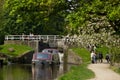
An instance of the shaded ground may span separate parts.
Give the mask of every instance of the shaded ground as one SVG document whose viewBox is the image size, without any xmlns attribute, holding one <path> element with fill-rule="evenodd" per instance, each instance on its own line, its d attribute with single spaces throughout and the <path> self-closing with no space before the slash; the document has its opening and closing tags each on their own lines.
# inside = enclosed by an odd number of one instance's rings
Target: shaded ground
<svg viewBox="0 0 120 80">
<path fill-rule="evenodd" d="M 99 63 L 95 64 L 91 64 L 87 67 L 90 69 L 95 73 L 95 78 L 91 79 L 88 80 L 120 80 L 120 75 L 116 73 L 110 69 L 109 68 L 109 64 L 105 63 Z"/>
</svg>

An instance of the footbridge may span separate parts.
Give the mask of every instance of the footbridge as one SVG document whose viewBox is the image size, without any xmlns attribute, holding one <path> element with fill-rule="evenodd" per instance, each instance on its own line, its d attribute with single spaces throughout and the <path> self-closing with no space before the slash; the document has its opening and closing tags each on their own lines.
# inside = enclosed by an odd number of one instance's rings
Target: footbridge
<svg viewBox="0 0 120 80">
<path fill-rule="evenodd" d="M 22 41 L 27 40 L 41 40 L 42 38 L 43 41 L 47 41 L 51 40 L 56 41 L 60 40 L 65 36 L 59 35 L 6 35 L 5 38 L 5 40 L 24 40 Z"/>
<path fill-rule="evenodd" d="M 10 43 L 21 44 L 25 44 L 35 49 L 35 51 L 39 51 L 44 48 L 41 47 L 60 47 L 64 46 L 65 40 L 64 36 L 60 35 L 6 35 L 5 38 L 5 43 Z"/>
</svg>

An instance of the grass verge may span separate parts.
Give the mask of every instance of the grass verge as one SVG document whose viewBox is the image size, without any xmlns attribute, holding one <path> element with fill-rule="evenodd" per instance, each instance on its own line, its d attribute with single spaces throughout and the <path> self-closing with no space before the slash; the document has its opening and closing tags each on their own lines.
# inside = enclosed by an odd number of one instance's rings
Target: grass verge
<svg viewBox="0 0 120 80">
<path fill-rule="evenodd" d="M 120 67 L 116 66 L 111 66 L 110 68 L 117 73 L 120 74 Z"/>
<path fill-rule="evenodd" d="M 65 74 L 58 79 L 61 80 L 86 80 L 94 77 L 95 75 L 92 71 L 87 68 L 87 67 L 90 62 L 90 54 L 86 49 L 82 48 L 81 49 L 79 48 L 72 48 L 73 51 L 82 58 L 83 62 L 81 65 L 77 66 L 73 66 L 70 71 Z"/>
<path fill-rule="evenodd" d="M 13 44 L 6 44 L 4 45 L 0 45 L 0 52 L 4 54 L 9 56 L 14 57 L 21 55 L 27 51 L 34 50 L 32 48 L 25 45 L 21 45 Z"/>
</svg>

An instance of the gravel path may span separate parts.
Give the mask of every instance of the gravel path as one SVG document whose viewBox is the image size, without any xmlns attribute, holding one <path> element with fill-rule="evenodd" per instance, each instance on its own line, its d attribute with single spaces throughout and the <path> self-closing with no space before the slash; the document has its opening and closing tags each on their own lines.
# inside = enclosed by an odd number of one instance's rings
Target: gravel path
<svg viewBox="0 0 120 80">
<path fill-rule="evenodd" d="M 109 64 L 105 63 L 99 63 L 95 64 L 91 64 L 87 67 L 90 69 L 95 73 L 95 78 L 91 79 L 88 80 L 120 80 L 120 75 L 116 73 L 110 69 L 109 68 Z"/>
</svg>

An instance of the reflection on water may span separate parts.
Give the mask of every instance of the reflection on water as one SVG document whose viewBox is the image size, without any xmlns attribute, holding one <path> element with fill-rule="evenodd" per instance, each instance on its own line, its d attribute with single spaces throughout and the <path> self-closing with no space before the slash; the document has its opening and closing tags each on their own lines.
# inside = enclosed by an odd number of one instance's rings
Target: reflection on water
<svg viewBox="0 0 120 80">
<path fill-rule="evenodd" d="M 66 68 L 64 68 L 63 64 L 50 66 L 51 65 L 24 65 L 16 64 L 13 64 L 9 65 L 5 65 L 2 67 L 0 67 L 0 80 L 53 80 L 57 78 L 59 76 L 65 72 L 67 71 L 64 69 L 68 69 Z"/>
<path fill-rule="evenodd" d="M 59 75 L 63 74 L 63 66 L 62 65 L 58 66 L 60 65 L 49 66 L 51 65 L 43 65 L 39 66 L 32 66 L 32 74 L 33 80 L 53 80 L 59 76 Z"/>
<path fill-rule="evenodd" d="M 31 73 L 31 67 L 32 66 L 28 65 L 23 66 L 25 65 L 21 65 L 15 64 L 17 65 L 8 65 L 4 66 L 1 68 L 0 69 L 0 80 L 32 80 L 31 77 L 32 76 Z"/>
</svg>

